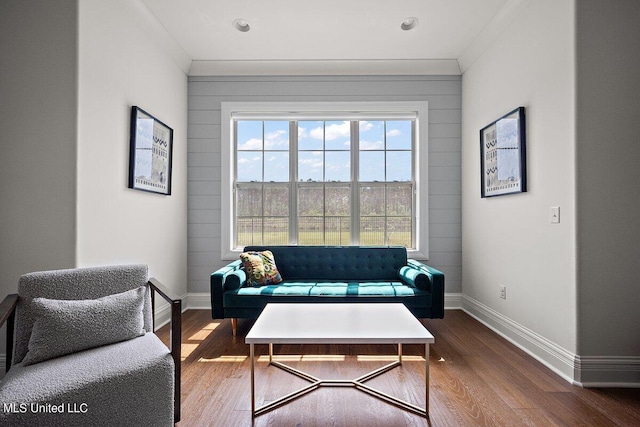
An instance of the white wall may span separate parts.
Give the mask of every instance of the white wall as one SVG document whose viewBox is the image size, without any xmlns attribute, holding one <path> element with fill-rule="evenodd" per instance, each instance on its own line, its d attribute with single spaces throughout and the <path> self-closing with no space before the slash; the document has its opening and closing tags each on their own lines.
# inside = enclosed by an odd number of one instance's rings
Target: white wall
<svg viewBox="0 0 640 427">
<path fill-rule="evenodd" d="M 574 8 L 572 0 L 536 0 L 529 3 L 506 29 L 463 74 L 462 213 L 463 232 L 462 273 L 463 308 L 513 340 L 567 378 L 573 377 L 573 357 L 576 351 L 576 322 L 575 165 L 575 124 Z M 528 193 L 480 199 L 479 129 L 519 106 L 526 106 Z M 553 205 L 561 208 L 561 224 L 550 224 L 548 211 Z M 499 299 L 499 284 L 507 287 L 507 300 Z"/>
<path fill-rule="evenodd" d="M 77 8 L 75 0 L 52 2 L 25 0 L 3 0 L 0 5 L 0 299 L 17 291 L 18 276 L 31 271 L 73 267 L 75 262 L 75 166 L 77 58 L 76 30 Z M 0 331 L 0 354 L 4 353 L 4 326 Z"/>
<path fill-rule="evenodd" d="M 151 273 L 179 295 L 186 295 L 187 261 L 186 159 L 187 147 L 187 76 L 157 34 L 148 30 L 145 13 L 136 2 L 124 1 L 84 0 L 79 2 L 79 55 L 77 197 L 77 266 L 85 266 L 118 263 L 147 263 Z M 130 108 L 136 104 L 174 129 L 172 196 L 165 196 L 128 189 Z"/>
<path fill-rule="evenodd" d="M 640 277 L 638 266 L 640 251 L 640 172 L 640 2 L 633 0 L 620 0 L 613 2 L 582 0 L 577 3 L 577 168 L 578 190 L 577 195 L 578 217 L 577 228 L 578 248 L 578 351 L 582 368 L 577 372 L 578 380 L 584 383 L 633 383 L 640 387 L 640 309 Z"/>
</svg>

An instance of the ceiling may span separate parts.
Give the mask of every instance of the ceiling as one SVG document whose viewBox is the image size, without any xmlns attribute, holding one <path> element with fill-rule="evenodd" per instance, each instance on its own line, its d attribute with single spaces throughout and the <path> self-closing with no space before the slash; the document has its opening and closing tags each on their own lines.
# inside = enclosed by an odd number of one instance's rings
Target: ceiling
<svg viewBox="0 0 640 427">
<path fill-rule="evenodd" d="M 189 74 L 193 75 L 233 73 L 237 74 L 256 73 L 308 73 L 315 69 L 318 74 L 332 74 L 332 70 L 342 73 L 402 73 L 417 74 L 438 72 L 446 74 L 461 74 L 466 61 L 473 61 L 474 51 L 481 50 L 495 32 L 500 32 L 525 0 L 313 0 L 140 0 L 191 61 Z M 418 25 L 410 31 L 401 30 L 401 24 L 409 17 L 418 18 Z M 232 25 L 235 19 L 246 20 L 251 30 L 244 32 L 239 31 Z"/>
</svg>

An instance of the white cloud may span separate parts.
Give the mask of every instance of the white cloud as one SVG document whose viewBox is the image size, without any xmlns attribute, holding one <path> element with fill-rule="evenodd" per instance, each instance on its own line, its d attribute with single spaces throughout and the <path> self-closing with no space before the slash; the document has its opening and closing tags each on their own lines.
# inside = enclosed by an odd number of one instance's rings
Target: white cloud
<svg viewBox="0 0 640 427">
<path fill-rule="evenodd" d="M 252 138 L 240 144 L 239 145 L 238 149 L 243 150 L 258 150 L 262 149 L 262 140 L 257 138 Z"/>
<path fill-rule="evenodd" d="M 323 127 L 318 127 L 311 130 L 309 136 L 314 139 L 321 140 L 323 140 L 324 135 L 323 132 Z"/>
<path fill-rule="evenodd" d="M 388 131 L 386 135 L 388 137 L 392 137 L 401 135 L 403 133 L 398 129 L 392 129 Z"/>
<path fill-rule="evenodd" d="M 255 156 L 250 158 L 244 157 L 239 157 L 238 159 L 238 163 L 241 164 L 248 164 L 252 165 L 255 164 L 259 164 L 261 161 L 261 156 Z"/>
<path fill-rule="evenodd" d="M 273 149 L 279 147 L 286 147 L 288 143 L 288 131 L 284 130 L 279 130 L 272 132 L 265 135 L 265 149 Z"/>
<path fill-rule="evenodd" d="M 343 123 L 333 123 L 329 125 L 324 127 L 324 136 L 323 134 L 323 127 L 321 126 L 315 128 L 310 131 L 310 136 L 315 139 L 322 140 L 324 137 L 326 141 L 331 141 L 340 138 L 346 137 L 350 137 L 350 122 L 346 121 L 341 122 Z"/>
<path fill-rule="evenodd" d="M 361 133 L 366 132 L 372 129 L 375 126 L 371 123 L 366 121 L 360 121 L 359 124 L 359 130 Z"/>
<path fill-rule="evenodd" d="M 379 150 L 383 149 L 384 145 L 383 141 L 372 141 L 360 140 L 360 149 L 363 150 Z"/>
</svg>

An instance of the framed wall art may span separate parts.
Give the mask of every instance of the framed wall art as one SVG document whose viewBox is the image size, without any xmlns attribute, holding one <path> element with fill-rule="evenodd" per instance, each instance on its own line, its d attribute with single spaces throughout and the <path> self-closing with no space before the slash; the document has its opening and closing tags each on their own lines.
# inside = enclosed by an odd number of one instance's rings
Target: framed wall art
<svg viewBox="0 0 640 427">
<path fill-rule="evenodd" d="M 129 188 L 167 195 L 171 195 L 172 156 L 173 140 L 173 129 L 143 110 L 133 105 L 131 112 L 129 183 Z"/>
<path fill-rule="evenodd" d="M 481 198 L 524 192 L 527 192 L 526 179 L 526 143 L 525 120 L 525 107 L 518 107 L 480 130 L 481 187 Z"/>
</svg>

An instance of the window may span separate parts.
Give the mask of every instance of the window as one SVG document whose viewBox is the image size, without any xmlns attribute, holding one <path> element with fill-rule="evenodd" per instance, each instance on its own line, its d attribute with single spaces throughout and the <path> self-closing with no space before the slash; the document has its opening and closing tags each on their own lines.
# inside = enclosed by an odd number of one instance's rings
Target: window
<svg viewBox="0 0 640 427">
<path fill-rule="evenodd" d="M 222 171 L 222 251 L 224 259 L 234 259 L 245 245 L 287 244 L 312 245 L 404 245 L 416 257 L 427 259 L 427 175 L 426 171 L 427 147 L 427 103 L 393 103 L 293 103 L 223 103 L 222 108 Z"/>
</svg>

